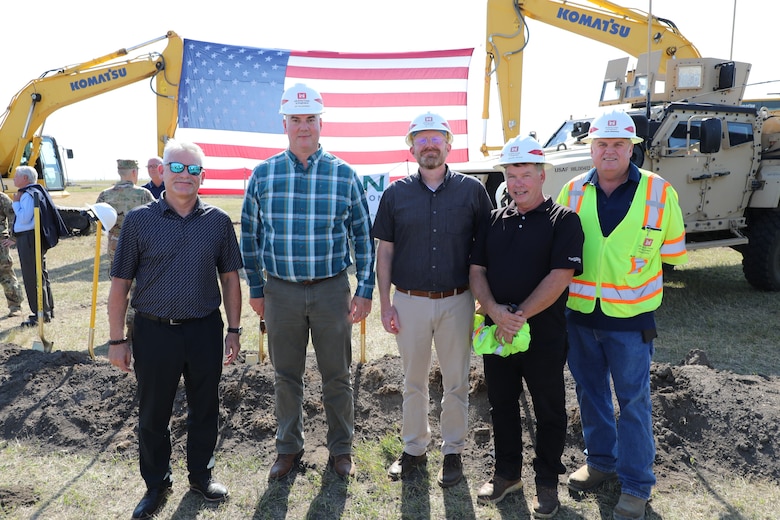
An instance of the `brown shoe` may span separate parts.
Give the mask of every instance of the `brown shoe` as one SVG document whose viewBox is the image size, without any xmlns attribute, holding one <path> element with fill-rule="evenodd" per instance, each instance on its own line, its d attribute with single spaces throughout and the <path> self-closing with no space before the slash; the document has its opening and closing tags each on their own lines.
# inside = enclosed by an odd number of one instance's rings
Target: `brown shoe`
<svg viewBox="0 0 780 520">
<path fill-rule="evenodd" d="M 328 466 L 332 468 L 339 476 L 346 479 L 347 478 L 354 477 L 355 473 L 355 467 L 353 463 L 351 454 L 349 453 L 329 457 Z"/>
<path fill-rule="evenodd" d="M 394 480 L 396 480 L 407 477 L 412 471 L 427 463 L 427 456 L 425 453 L 419 456 L 414 456 L 407 453 L 403 452 L 399 458 L 390 466 L 387 473 Z"/>
<path fill-rule="evenodd" d="M 560 504 L 558 497 L 557 487 L 537 486 L 537 493 L 533 501 L 534 518 L 552 518 L 558 512 Z"/>
<path fill-rule="evenodd" d="M 645 516 L 645 511 L 647 500 L 623 493 L 621 494 L 618 502 L 613 512 L 613 520 L 644 520 Z"/>
<path fill-rule="evenodd" d="M 270 470 L 268 479 L 272 480 L 278 480 L 288 475 L 295 466 L 299 463 L 304 452 L 303 449 L 297 453 L 289 454 L 278 454 L 276 459 Z"/>
<path fill-rule="evenodd" d="M 496 504 L 502 500 L 507 494 L 521 489 L 523 485 L 522 481 L 519 477 L 517 480 L 507 480 L 495 474 L 492 479 L 487 482 L 479 489 L 477 497 L 478 501 Z"/>
<path fill-rule="evenodd" d="M 567 481 L 567 486 L 572 490 L 578 492 L 584 492 L 592 489 L 607 481 L 618 478 L 616 472 L 603 472 L 587 465 L 585 465 L 570 475 Z"/>
<path fill-rule="evenodd" d="M 463 475 L 461 455 L 459 454 L 448 454 L 444 456 L 442 468 L 438 474 L 437 481 L 440 486 L 445 488 L 454 486 L 462 479 Z"/>
</svg>

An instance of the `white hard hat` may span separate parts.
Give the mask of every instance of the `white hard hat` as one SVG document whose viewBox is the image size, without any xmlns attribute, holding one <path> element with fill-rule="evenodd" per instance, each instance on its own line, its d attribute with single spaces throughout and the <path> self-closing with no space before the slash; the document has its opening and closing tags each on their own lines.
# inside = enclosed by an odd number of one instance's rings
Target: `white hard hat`
<svg viewBox="0 0 780 520">
<path fill-rule="evenodd" d="M 642 137 L 637 137 L 636 132 L 636 126 L 634 120 L 627 113 L 620 111 L 612 111 L 604 114 L 595 119 L 591 124 L 588 135 L 582 139 L 582 142 L 588 143 L 597 138 L 625 138 L 630 139 L 632 143 L 636 144 L 643 141 Z"/>
<path fill-rule="evenodd" d="M 445 136 L 448 143 L 452 143 L 453 135 L 450 126 L 446 119 L 437 114 L 430 112 L 418 116 L 410 123 L 408 132 L 406 136 L 406 143 L 409 147 L 413 145 L 413 136 L 418 132 L 429 130 L 441 131 Z"/>
<path fill-rule="evenodd" d="M 300 82 L 285 90 L 283 94 L 280 105 L 280 114 L 287 115 L 298 115 L 321 114 L 324 110 L 324 106 L 322 96 L 315 90 Z"/>
<path fill-rule="evenodd" d="M 515 164 L 531 163 L 538 164 L 546 164 L 544 151 L 540 143 L 530 136 L 517 136 L 506 143 L 502 149 L 499 157 L 498 166 L 505 166 Z"/>
<path fill-rule="evenodd" d="M 89 208 L 100 222 L 105 232 L 110 231 L 116 223 L 117 217 L 117 212 L 110 204 L 102 202 L 91 205 L 87 205 Z"/>
</svg>

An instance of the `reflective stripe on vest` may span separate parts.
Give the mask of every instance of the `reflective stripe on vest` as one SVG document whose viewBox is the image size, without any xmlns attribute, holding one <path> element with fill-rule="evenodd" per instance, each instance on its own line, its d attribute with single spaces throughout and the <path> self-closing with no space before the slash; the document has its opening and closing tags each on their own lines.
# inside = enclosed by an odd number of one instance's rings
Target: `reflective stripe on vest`
<svg viewBox="0 0 780 520">
<path fill-rule="evenodd" d="M 622 260 L 610 259 L 610 255 L 600 249 L 600 260 L 612 262 L 630 262 L 630 270 L 621 272 L 639 277 L 640 285 L 634 288 L 621 279 L 597 283 L 603 274 L 587 267 L 587 263 L 589 259 L 585 257 L 586 269 L 584 274 L 573 279 L 569 288 L 569 307 L 584 312 L 591 312 L 598 297 L 602 302 L 602 309 L 609 316 L 624 317 L 654 310 L 660 304 L 663 288 L 663 280 L 662 271 L 647 274 L 643 271 L 649 263 L 646 259 L 638 257 Z M 633 214 L 636 224 L 642 217 L 642 228 L 652 230 L 658 230 L 662 227 L 667 191 L 670 184 L 657 175 L 649 172 L 643 172 L 638 189 L 644 190 L 645 204 L 643 210 L 638 207 L 630 208 L 626 218 Z M 587 222 L 595 228 L 599 228 L 596 206 L 582 207 L 587 190 L 595 190 L 594 186 L 586 181 L 592 175 L 586 174 L 570 181 L 562 202 L 579 214 L 593 211 L 596 218 L 594 222 Z M 668 249 L 669 254 L 685 254 L 684 232 L 681 237 L 664 243 L 661 247 L 663 256 Z M 643 216 L 637 215 L 637 211 L 643 211 Z M 582 277 L 593 276 L 592 280 Z M 621 269 L 611 269 L 615 272 Z"/>
</svg>

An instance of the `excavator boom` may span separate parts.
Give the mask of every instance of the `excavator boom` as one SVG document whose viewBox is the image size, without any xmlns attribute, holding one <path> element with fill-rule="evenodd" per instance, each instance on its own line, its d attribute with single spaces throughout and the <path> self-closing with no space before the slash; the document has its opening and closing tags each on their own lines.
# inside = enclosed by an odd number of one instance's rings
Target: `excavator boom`
<svg viewBox="0 0 780 520">
<path fill-rule="evenodd" d="M 521 110 L 523 53 L 528 42 L 527 17 L 611 46 L 624 51 L 634 57 L 658 51 L 661 56 L 657 73 L 663 76 L 666 72 L 666 64 L 669 59 L 697 58 L 701 57 L 695 46 L 683 36 L 673 22 L 653 16 L 640 10 L 625 8 L 606 0 L 590 0 L 591 6 L 560 0 L 487 0 L 486 60 L 483 111 L 483 128 L 487 127 L 489 116 L 491 77 L 495 76 L 499 96 L 504 142 L 518 135 Z M 500 149 L 502 145 L 488 147 L 484 129 L 481 150 L 486 156 L 490 150 Z"/>
</svg>

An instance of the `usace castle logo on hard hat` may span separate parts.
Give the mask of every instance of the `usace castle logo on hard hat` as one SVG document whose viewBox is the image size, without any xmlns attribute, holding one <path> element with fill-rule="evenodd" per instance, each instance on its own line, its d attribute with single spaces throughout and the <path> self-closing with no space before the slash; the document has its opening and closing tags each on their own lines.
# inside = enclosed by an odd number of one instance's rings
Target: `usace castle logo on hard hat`
<svg viewBox="0 0 780 520">
<path fill-rule="evenodd" d="M 610 127 L 618 126 L 617 125 L 617 120 L 608 120 L 607 122 L 607 126 Z"/>
<path fill-rule="evenodd" d="M 425 119 L 425 123 L 431 123 L 433 122 L 433 118 L 430 116 L 426 116 Z"/>
<path fill-rule="evenodd" d="M 510 147 L 510 153 L 513 153 L 518 151 L 519 149 L 519 147 L 517 146 L 514 146 Z"/>
<path fill-rule="evenodd" d="M 297 99 L 301 100 L 305 100 L 307 97 L 306 93 L 304 92 L 298 92 L 297 95 Z"/>
</svg>

